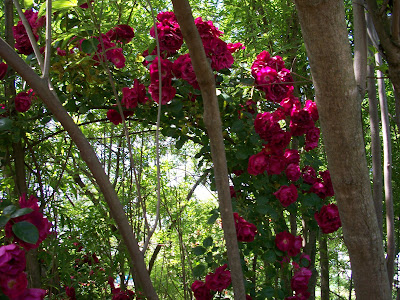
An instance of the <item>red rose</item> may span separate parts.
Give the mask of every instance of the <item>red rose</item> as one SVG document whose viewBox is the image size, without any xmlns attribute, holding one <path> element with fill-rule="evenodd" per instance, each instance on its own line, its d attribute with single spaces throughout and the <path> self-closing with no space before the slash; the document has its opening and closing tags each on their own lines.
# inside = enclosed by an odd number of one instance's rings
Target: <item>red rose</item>
<svg viewBox="0 0 400 300">
<path fill-rule="evenodd" d="M 300 156 L 298 150 L 292 149 L 286 149 L 285 152 L 284 156 L 286 160 L 286 164 L 288 165 L 293 163 L 295 164 L 299 164 L 300 160 Z"/>
<path fill-rule="evenodd" d="M 25 268 L 26 264 L 25 253 L 20 247 L 15 244 L 8 244 L 10 245 L 0 246 L 0 272 L 5 275 L 15 276 L 19 273 L 23 272 Z"/>
<path fill-rule="evenodd" d="M 316 103 L 311 100 L 306 100 L 306 104 L 304 108 L 304 110 L 308 112 L 311 116 L 314 121 L 317 121 L 319 118 L 319 116 L 317 108 Z"/>
<path fill-rule="evenodd" d="M 29 93 L 27 92 L 21 92 L 17 94 L 14 99 L 15 105 L 16 110 L 19 112 L 25 112 L 31 107 L 31 103 L 32 99 Z"/>
<path fill-rule="evenodd" d="M 171 101 L 175 96 L 176 92 L 176 88 L 171 85 L 171 81 L 167 84 L 162 86 L 161 104 L 164 105 Z M 155 102 L 159 103 L 159 85 L 158 80 L 157 82 L 150 84 L 149 88 L 148 89 L 150 94 Z"/>
<path fill-rule="evenodd" d="M 1 64 L 0 62 L 0 80 L 2 80 L 4 78 L 8 68 L 8 65 L 7 64 L 2 62 Z"/>
<path fill-rule="evenodd" d="M 304 183 L 306 183 L 310 185 L 313 185 L 316 181 L 317 183 L 317 178 L 316 171 L 310 166 L 305 166 L 302 170 L 302 175 Z"/>
<path fill-rule="evenodd" d="M 307 291 L 309 280 L 311 278 L 312 272 L 308 269 L 303 267 L 298 270 L 294 275 L 291 280 L 291 284 L 292 290 L 296 292 L 297 293 L 305 291 Z"/>
<path fill-rule="evenodd" d="M 282 173 L 285 169 L 285 160 L 283 156 L 279 155 L 271 155 L 267 156 L 267 165 L 266 170 L 269 176 L 270 175 L 278 175 Z"/>
<path fill-rule="evenodd" d="M 329 205 L 324 205 L 319 213 L 317 211 L 314 215 L 315 218 L 317 222 L 323 233 L 327 234 L 336 231 L 340 226 L 341 228 L 341 222 L 338 209 L 336 205 L 334 204 L 327 204 Z"/>
<path fill-rule="evenodd" d="M 199 300 L 211 300 L 212 298 L 212 296 L 210 292 L 210 289 L 206 287 L 205 283 L 201 281 L 197 280 L 192 284 L 191 288 L 193 292 L 196 299 Z"/>
<path fill-rule="evenodd" d="M 132 27 L 128 25 L 125 24 L 121 24 L 107 32 L 107 36 L 109 36 L 110 40 L 115 40 L 119 42 L 126 43 L 130 42 L 134 36 L 134 31 Z"/>
<path fill-rule="evenodd" d="M 308 151 L 309 151 L 317 147 L 318 145 L 320 135 L 320 131 L 319 128 L 315 127 L 311 128 L 312 129 L 307 130 L 306 134 L 305 145 L 305 150 Z"/>
<path fill-rule="evenodd" d="M 25 272 L 21 272 L 16 275 L 13 276 L 4 274 L 0 274 L 0 287 L 3 293 L 10 298 L 13 299 L 23 294 L 24 293 L 28 283 L 27 278 L 27 276 Z"/>
<path fill-rule="evenodd" d="M 253 224 L 248 222 L 244 219 L 237 214 L 239 213 L 234 213 L 235 224 L 238 242 L 251 242 L 255 239 L 254 238 L 257 233 L 257 227 Z"/>
<path fill-rule="evenodd" d="M 216 269 L 215 273 L 211 273 L 206 276 L 206 282 L 205 284 L 207 288 L 214 291 L 218 291 L 220 292 L 228 287 L 231 283 L 231 275 L 229 270 L 224 270 L 227 268 L 227 264 L 224 265 Z"/>
<path fill-rule="evenodd" d="M 292 248 L 288 250 L 288 255 L 293 257 L 300 253 L 300 251 L 302 247 L 302 242 L 303 240 L 301 236 L 296 236 L 294 239 Z"/>
<path fill-rule="evenodd" d="M 107 112 L 107 116 L 108 120 L 110 120 L 114 125 L 118 125 L 118 124 L 122 123 L 122 118 L 118 111 L 117 111 L 113 109 L 109 109 Z"/>
<path fill-rule="evenodd" d="M 288 179 L 294 182 L 298 180 L 299 179 L 301 175 L 300 166 L 297 164 L 292 163 L 287 166 L 285 173 Z"/>
<path fill-rule="evenodd" d="M 261 174 L 267 169 L 268 159 L 268 158 L 263 151 L 259 153 L 251 156 L 249 159 L 248 166 L 248 173 L 251 175 L 256 175 Z"/>
<path fill-rule="evenodd" d="M 327 171 L 319 172 L 319 174 L 322 178 L 324 185 L 326 189 L 326 196 L 332 197 L 333 195 L 334 197 L 334 192 L 332 183 L 329 170 L 325 170 Z"/>
<path fill-rule="evenodd" d="M 296 186 L 293 184 L 289 185 L 291 186 L 281 186 L 279 190 L 277 192 L 273 193 L 281 203 L 284 207 L 286 207 L 293 203 L 297 200 L 298 194 Z"/>
<path fill-rule="evenodd" d="M 288 251 L 293 248 L 295 238 L 292 234 L 286 231 L 285 231 L 278 233 L 275 238 L 275 243 L 277 247 L 279 250 L 287 252 Z"/>
</svg>

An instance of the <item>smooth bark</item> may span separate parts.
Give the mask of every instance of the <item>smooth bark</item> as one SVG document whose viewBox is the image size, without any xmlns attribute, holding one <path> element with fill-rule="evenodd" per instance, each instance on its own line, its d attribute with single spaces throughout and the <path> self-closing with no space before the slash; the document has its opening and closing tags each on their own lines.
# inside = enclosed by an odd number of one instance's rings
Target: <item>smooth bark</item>
<svg viewBox="0 0 400 300">
<path fill-rule="evenodd" d="M 93 149 L 79 128 L 61 104 L 55 92 L 49 89 L 47 81 L 39 77 L 19 56 L 3 39 L 0 39 L 0 55 L 30 86 L 67 131 L 79 150 L 82 158 L 90 169 L 110 209 L 111 214 L 117 225 L 123 240 L 126 245 L 133 265 L 144 292 L 148 299 L 158 299 L 145 265 L 144 258 L 138 246 L 135 236 L 116 193 L 102 167 Z"/>
<path fill-rule="evenodd" d="M 343 228 L 344 241 L 349 251 L 354 280 L 355 289 L 358 299 L 391 299 L 391 295 L 382 242 L 373 202 L 368 169 L 366 160 L 361 118 L 361 108 L 354 73 L 345 20 L 343 1 L 297 0 L 296 5 L 312 73 L 322 133 L 324 140 L 327 158 Z"/>
<path fill-rule="evenodd" d="M 380 229 L 383 238 L 383 232 L 382 234 L 383 226 L 382 208 L 383 196 L 383 180 L 382 167 L 381 150 L 380 131 L 379 118 L 378 103 L 376 95 L 376 87 L 374 75 L 375 75 L 375 68 L 373 63 L 369 63 L 367 70 L 368 78 L 367 80 L 368 84 L 367 84 L 369 107 L 371 143 L 372 168 L 373 180 L 373 196 L 374 204 L 378 222 L 378 226 Z"/>
<path fill-rule="evenodd" d="M 175 14 L 179 23 L 185 41 L 188 47 L 191 60 L 201 91 L 204 108 L 204 113 L 203 117 L 204 121 L 210 141 L 212 159 L 214 167 L 215 180 L 217 189 L 224 234 L 235 299 L 244 300 L 246 296 L 238 246 L 230 194 L 224 142 L 222 134 L 222 125 L 219 110 L 214 76 L 209 62 L 206 57 L 201 39 L 197 29 L 195 25 L 189 2 L 186 0 L 172 0 Z"/>
<path fill-rule="evenodd" d="M 386 94 L 385 83 L 383 77 L 383 73 L 377 68 L 379 103 L 380 101 L 382 130 L 384 159 L 383 164 L 385 200 L 386 212 L 386 222 L 387 244 L 387 255 L 386 260 L 390 285 L 392 286 L 394 273 L 395 249 L 394 226 L 393 194 L 392 191 L 392 158 L 391 141 L 388 106 Z M 376 52 L 375 57 L 376 63 L 378 66 L 382 64 L 382 60 L 380 54 Z"/>
<path fill-rule="evenodd" d="M 366 88 L 367 62 L 367 37 L 366 22 L 364 12 L 364 0 L 355 0 L 352 2 L 353 12 L 353 17 L 354 57 L 354 70 L 356 82 L 358 87 L 361 99 L 364 97 Z"/>
</svg>

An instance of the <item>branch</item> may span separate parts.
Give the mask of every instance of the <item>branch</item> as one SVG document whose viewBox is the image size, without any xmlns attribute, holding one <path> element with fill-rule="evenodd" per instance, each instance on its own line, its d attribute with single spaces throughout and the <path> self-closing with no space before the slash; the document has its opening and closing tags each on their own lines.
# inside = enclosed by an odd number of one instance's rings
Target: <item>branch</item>
<svg viewBox="0 0 400 300">
<path fill-rule="evenodd" d="M 236 232 L 230 195 L 227 167 L 221 120 L 219 110 L 214 76 L 209 62 L 206 57 L 201 39 L 197 29 L 195 25 L 189 2 L 186 0 L 172 0 L 176 17 L 179 23 L 183 36 L 188 47 L 191 60 L 201 91 L 203 102 L 204 100 L 204 113 L 203 117 L 210 139 L 211 153 L 214 166 L 214 172 L 220 207 L 221 216 L 226 244 L 229 264 L 231 270 L 232 282 L 234 291 L 235 299 L 240 300 L 245 299 L 246 295 L 244 285 L 244 280 L 241 265 Z"/>
</svg>

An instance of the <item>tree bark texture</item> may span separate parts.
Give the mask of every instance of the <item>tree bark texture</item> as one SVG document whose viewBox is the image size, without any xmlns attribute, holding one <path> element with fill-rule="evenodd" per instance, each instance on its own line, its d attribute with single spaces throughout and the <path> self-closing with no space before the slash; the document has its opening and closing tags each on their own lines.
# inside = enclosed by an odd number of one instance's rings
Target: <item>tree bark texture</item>
<svg viewBox="0 0 400 300">
<path fill-rule="evenodd" d="M 110 209 L 111 215 L 115 221 L 118 227 L 123 240 L 126 245 L 133 265 L 144 292 L 148 299 L 158 299 L 145 265 L 144 258 L 139 248 L 131 226 L 117 195 L 102 167 L 93 149 L 79 128 L 74 122 L 60 102 L 54 91 L 50 90 L 46 79 L 41 79 L 19 56 L 3 39 L 0 39 L 0 56 L 27 82 L 69 134 L 71 138 L 77 146 L 83 159 L 92 173 Z"/>
<path fill-rule="evenodd" d="M 352 2 L 353 11 L 354 43 L 354 69 L 355 77 L 361 99 L 363 99 L 365 94 L 366 86 L 367 64 L 367 37 L 366 22 L 364 12 L 364 0 L 356 0 Z"/>
<path fill-rule="evenodd" d="M 197 29 L 195 25 L 189 2 L 186 0 L 172 0 L 175 14 L 179 23 L 185 41 L 188 47 L 190 56 L 195 73 L 200 87 L 203 100 L 204 110 L 203 118 L 210 141 L 212 159 L 214 167 L 215 180 L 217 189 L 224 234 L 227 250 L 228 258 L 235 298 L 238 300 L 244 300 L 246 296 L 237 239 L 230 194 L 224 142 L 222 134 L 222 126 L 216 93 L 215 79 L 209 62 L 206 57 L 203 45 Z"/>
<path fill-rule="evenodd" d="M 345 20 L 344 5 L 342 1 L 328 0 L 296 0 L 296 5 L 312 73 L 317 105 L 319 111 L 321 128 L 328 160 L 328 165 L 331 175 L 343 228 L 344 241 L 349 251 L 357 299 L 391 299 L 391 294 L 381 237 L 374 207 L 365 152 L 361 118 L 361 108 L 354 73 Z"/>
</svg>

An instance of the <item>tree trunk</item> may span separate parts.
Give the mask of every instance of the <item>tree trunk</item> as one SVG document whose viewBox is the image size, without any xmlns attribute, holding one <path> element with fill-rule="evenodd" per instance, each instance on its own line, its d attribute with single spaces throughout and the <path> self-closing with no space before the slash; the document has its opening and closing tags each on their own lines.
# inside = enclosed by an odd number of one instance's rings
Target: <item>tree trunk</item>
<svg viewBox="0 0 400 300">
<path fill-rule="evenodd" d="M 392 190 L 392 157 L 390 130 L 388 106 L 387 102 L 385 84 L 383 77 L 383 73 L 379 70 L 377 70 L 378 84 L 379 98 L 381 110 L 382 134 L 383 138 L 384 160 L 383 168 L 384 170 L 384 187 L 385 193 L 386 215 L 387 250 L 387 257 L 386 259 L 390 286 L 392 287 L 394 272 L 395 250 L 394 227 L 393 195 Z M 375 59 L 378 66 L 382 64 L 382 60 L 380 54 L 376 52 Z"/>
<path fill-rule="evenodd" d="M 344 5 L 342 1 L 296 0 L 296 5 L 312 73 L 320 119 L 322 133 L 324 140 L 328 162 L 343 228 L 344 241 L 349 251 L 353 274 L 355 288 L 358 299 L 391 299 L 391 295 L 382 242 L 373 202 L 368 169 L 365 154 L 361 117 L 361 110 L 354 73 L 345 20 Z"/>
<path fill-rule="evenodd" d="M 374 204 L 378 222 L 378 226 L 380 229 L 382 237 L 383 238 L 382 228 L 383 228 L 382 208 L 383 196 L 383 182 L 382 165 L 381 152 L 380 131 L 378 105 L 376 94 L 376 88 L 374 74 L 375 76 L 375 68 L 373 63 L 368 64 L 368 87 L 369 111 L 370 119 L 371 141 L 372 170 L 373 174 L 373 196 Z"/>
<path fill-rule="evenodd" d="M 224 141 L 222 134 L 222 125 L 216 93 L 215 79 L 209 62 L 205 54 L 202 42 L 194 21 L 190 6 L 187 0 L 172 0 L 174 11 L 180 26 L 182 34 L 189 49 L 190 58 L 200 87 L 204 105 L 204 112 L 203 117 L 204 121 L 210 141 L 211 152 L 214 168 L 215 180 L 217 189 L 224 234 L 225 239 L 230 270 L 231 274 L 235 300 L 244 300 L 246 296 L 244 285 L 244 279 L 242 270 L 235 226 L 231 201 L 226 160 Z"/>
<path fill-rule="evenodd" d="M 330 293 L 329 280 L 329 260 L 327 243 L 327 239 L 326 235 L 320 235 L 319 243 L 320 257 L 321 279 L 321 300 L 329 300 Z"/>
</svg>

